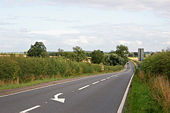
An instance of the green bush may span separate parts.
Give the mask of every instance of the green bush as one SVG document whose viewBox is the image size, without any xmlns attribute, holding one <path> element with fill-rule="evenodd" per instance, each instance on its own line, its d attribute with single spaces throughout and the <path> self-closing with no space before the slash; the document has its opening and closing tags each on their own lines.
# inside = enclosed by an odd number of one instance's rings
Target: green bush
<svg viewBox="0 0 170 113">
<path fill-rule="evenodd" d="M 93 71 L 91 64 L 87 63 L 82 63 L 81 61 L 80 66 L 81 70 L 82 68 L 82 73 L 92 73 Z"/>
<path fill-rule="evenodd" d="M 105 55 L 105 59 L 104 64 L 107 65 L 113 66 L 118 65 L 122 65 L 126 64 L 126 63 L 128 60 L 119 56 L 118 55 L 113 53 L 114 54 Z"/>
<path fill-rule="evenodd" d="M 19 81 L 20 83 L 37 80 L 39 79 L 50 78 L 60 76 L 64 77 L 69 76 L 77 76 L 75 75 L 86 73 L 101 72 L 101 65 L 81 62 L 72 61 L 61 57 L 57 58 L 47 58 L 29 57 L 26 58 L 22 57 L 0 57 L 0 80 L 16 80 L 16 78 L 20 80 Z M 105 72 L 112 71 L 116 71 L 122 69 L 123 66 L 105 66 Z"/>
<path fill-rule="evenodd" d="M 156 75 L 163 75 L 168 76 L 169 80 L 170 78 L 170 52 L 159 52 L 161 53 L 157 53 L 153 55 L 148 57 L 143 61 L 142 66 L 143 71 L 147 74 Z"/>
<path fill-rule="evenodd" d="M 18 63 L 10 58 L 6 59 L 5 57 L 0 57 L 0 79 L 3 80 L 13 80 L 17 78 L 20 73 L 20 66 L 19 68 Z"/>
<path fill-rule="evenodd" d="M 123 69 L 123 66 L 121 65 L 117 65 L 115 66 L 104 66 L 105 71 L 118 71 Z"/>
</svg>

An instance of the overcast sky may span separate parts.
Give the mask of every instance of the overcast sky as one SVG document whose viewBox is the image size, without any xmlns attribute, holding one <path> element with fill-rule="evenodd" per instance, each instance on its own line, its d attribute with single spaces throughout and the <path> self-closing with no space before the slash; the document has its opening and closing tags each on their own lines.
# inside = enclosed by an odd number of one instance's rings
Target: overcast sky
<svg viewBox="0 0 170 113">
<path fill-rule="evenodd" d="M 0 0 L 0 52 L 23 52 L 29 49 L 31 44 L 33 44 L 37 41 L 43 41 L 48 51 L 57 51 L 59 47 L 66 51 L 70 51 L 75 46 L 79 46 L 86 50 L 94 50 L 99 49 L 104 51 L 108 51 L 115 50 L 117 45 L 122 44 L 128 46 L 130 51 L 137 51 L 138 47 L 143 47 L 147 51 L 160 51 L 170 46 L 170 0 Z"/>
</svg>

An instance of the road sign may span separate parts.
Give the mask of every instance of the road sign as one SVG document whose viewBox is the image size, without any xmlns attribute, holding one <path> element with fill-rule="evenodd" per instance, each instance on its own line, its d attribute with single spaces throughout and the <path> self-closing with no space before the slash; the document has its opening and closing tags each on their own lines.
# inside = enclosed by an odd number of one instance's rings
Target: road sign
<svg viewBox="0 0 170 113">
<path fill-rule="evenodd" d="M 139 61 L 143 61 L 144 59 L 144 48 L 138 48 L 138 59 Z"/>
</svg>

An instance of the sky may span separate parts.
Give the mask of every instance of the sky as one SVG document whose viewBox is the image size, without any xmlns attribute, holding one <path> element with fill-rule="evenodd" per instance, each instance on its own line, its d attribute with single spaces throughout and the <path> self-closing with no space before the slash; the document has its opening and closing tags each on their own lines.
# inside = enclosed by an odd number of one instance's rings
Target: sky
<svg viewBox="0 0 170 113">
<path fill-rule="evenodd" d="M 78 46 L 87 51 L 91 51 L 99 49 L 103 51 L 108 52 L 112 50 L 116 50 L 116 46 L 122 44 L 128 46 L 129 51 L 133 52 L 138 50 L 138 48 L 143 48 L 147 51 L 160 51 L 169 47 L 170 47 L 170 0 L 0 0 L 0 52 L 22 52 L 26 51 L 30 48 L 31 44 L 33 44 L 37 41 L 42 41 L 45 45 L 48 51 L 56 51 L 60 48 L 66 51 L 71 51 L 73 47 Z"/>
</svg>

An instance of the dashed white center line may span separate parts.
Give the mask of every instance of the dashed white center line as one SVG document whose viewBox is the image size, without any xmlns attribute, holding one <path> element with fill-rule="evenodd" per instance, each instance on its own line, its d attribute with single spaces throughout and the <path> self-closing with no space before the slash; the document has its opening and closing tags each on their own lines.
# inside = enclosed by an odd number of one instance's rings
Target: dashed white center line
<svg viewBox="0 0 170 113">
<path fill-rule="evenodd" d="M 27 113 L 32 110 L 40 107 L 40 105 L 35 106 L 33 107 L 20 112 L 21 113 Z"/>
<path fill-rule="evenodd" d="M 107 77 L 107 79 L 110 79 L 112 77 Z"/>
<path fill-rule="evenodd" d="M 105 79 L 101 79 L 103 80 L 99 80 L 102 81 L 107 80 Z"/>
<path fill-rule="evenodd" d="M 99 81 L 95 81 L 97 82 L 92 83 L 93 85 L 99 83 Z"/>
<path fill-rule="evenodd" d="M 84 86 L 78 89 L 79 90 L 85 89 L 86 88 L 90 86 L 91 85 L 88 85 Z"/>
</svg>

